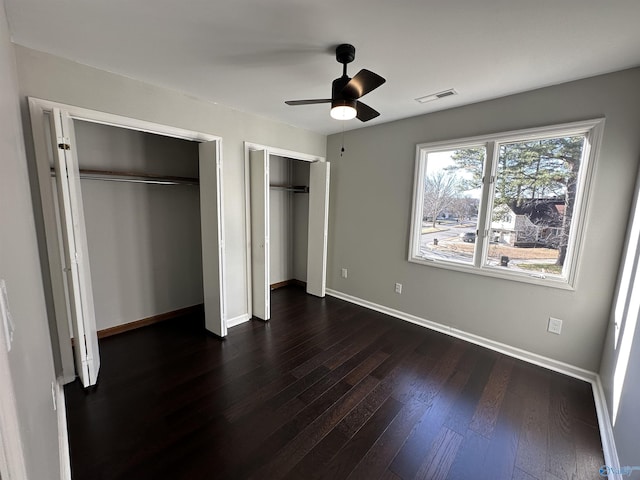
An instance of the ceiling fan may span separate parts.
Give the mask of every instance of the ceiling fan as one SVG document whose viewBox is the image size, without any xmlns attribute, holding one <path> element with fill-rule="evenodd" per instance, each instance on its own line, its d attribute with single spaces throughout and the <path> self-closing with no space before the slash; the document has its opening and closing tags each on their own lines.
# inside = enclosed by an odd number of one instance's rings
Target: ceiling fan
<svg viewBox="0 0 640 480">
<path fill-rule="evenodd" d="M 294 106 L 327 103 L 331 103 L 331 117 L 340 120 L 349 120 L 357 117 L 360 121 L 365 122 L 377 117 L 381 114 L 358 99 L 385 83 L 385 79 L 375 73 L 365 69 L 360 70 L 352 79 L 347 74 L 347 64 L 352 62 L 355 58 L 355 46 L 348 44 L 341 44 L 336 49 L 336 60 L 343 65 L 343 75 L 332 82 L 332 95 L 330 99 L 293 100 L 284 102 L 288 105 Z"/>
</svg>

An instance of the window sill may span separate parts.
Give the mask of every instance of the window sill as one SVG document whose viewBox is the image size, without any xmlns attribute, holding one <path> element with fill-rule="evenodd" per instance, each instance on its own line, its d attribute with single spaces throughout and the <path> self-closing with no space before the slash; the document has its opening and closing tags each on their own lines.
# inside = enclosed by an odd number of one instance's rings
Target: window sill
<svg viewBox="0 0 640 480">
<path fill-rule="evenodd" d="M 435 259 L 429 259 L 421 257 L 410 257 L 409 262 L 427 266 L 456 271 L 469 274 L 489 277 L 552 288 L 571 291 L 575 291 L 575 281 L 571 282 L 564 278 L 552 277 L 543 278 L 530 274 L 513 271 L 507 271 L 502 267 L 496 267 L 488 266 L 478 267 L 461 263 L 447 262 Z"/>
</svg>

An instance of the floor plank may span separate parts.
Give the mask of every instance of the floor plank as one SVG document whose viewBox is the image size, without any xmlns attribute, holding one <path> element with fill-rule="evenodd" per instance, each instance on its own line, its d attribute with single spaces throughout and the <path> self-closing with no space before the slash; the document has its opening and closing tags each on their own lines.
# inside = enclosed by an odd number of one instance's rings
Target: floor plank
<svg viewBox="0 0 640 480">
<path fill-rule="evenodd" d="M 500 411 L 502 402 L 509 382 L 512 369 L 513 362 L 509 359 L 502 357 L 496 363 L 489 377 L 471 422 L 470 428 L 480 434 L 485 436 L 490 437 Z"/>
<path fill-rule="evenodd" d="M 549 433 L 549 408 L 550 396 L 549 377 L 534 371 L 524 371 L 516 367 L 516 376 L 524 384 L 526 379 L 527 388 L 521 392 L 520 398 L 522 399 L 523 417 L 522 429 L 516 456 L 516 467 L 523 472 L 535 478 L 544 479 L 548 449 L 547 440 Z"/>
<path fill-rule="evenodd" d="M 357 433 L 339 452 L 326 466 L 317 466 L 322 473 L 312 477 L 326 480 L 337 480 L 346 478 L 351 472 L 371 446 L 378 438 L 397 414 L 403 405 L 392 397 L 388 397 L 385 401 L 368 420 Z"/>
<path fill-rule="evenodd" d="M 428 453 L 415 478 L 421 480 L 442 480 L 446 479 L 463 439 L 462 435 L 443 427 Z"/>
<path fill-rule="evenodd" d="M 484 475 L 483 466 L 490 440 L 472 430 L 468 430 L 465 435 L 462 443 L 452 464 L 447 476 L 447 480 L 457 480 L 478 479 L 489 478 Z"/>
<path fill-rule="evenodd" d="M 521 397 L 510 392 L 507 392 L 503 400 L 503 407 L 496 422 L 495 428 L 492 433 L 492 437 L 489 443 L 482 468 L 483 475 L 492 479 L 507 479 L 513 476 L 520 435 L 522 424 L 523 412 L 521 406 Z"/>
</svg>

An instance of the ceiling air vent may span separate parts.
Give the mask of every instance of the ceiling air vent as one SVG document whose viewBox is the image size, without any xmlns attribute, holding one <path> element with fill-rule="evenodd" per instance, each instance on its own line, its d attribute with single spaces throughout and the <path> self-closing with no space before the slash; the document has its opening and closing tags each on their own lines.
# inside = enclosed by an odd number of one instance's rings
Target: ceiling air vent
<svg viewBox="0 0 640 480">
<path fill-rule="evenodd" d="M 457 95 L 457 92 L 453 88 L 444 91 L 432 94 L 417 98 L 415 100 L 420 103 L 425 103 L 436 100 L 446 97 L 450 96 Z"/>
</svg>

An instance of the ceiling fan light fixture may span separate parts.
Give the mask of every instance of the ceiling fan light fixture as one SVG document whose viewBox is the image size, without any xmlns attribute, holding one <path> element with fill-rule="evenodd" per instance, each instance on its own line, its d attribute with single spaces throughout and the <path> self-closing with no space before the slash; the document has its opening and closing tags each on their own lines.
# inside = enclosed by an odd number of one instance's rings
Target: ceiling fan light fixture
<svg viewBox="0 0 640 480">
<path fill-rule="evenodd" d="M 357 116 L 356 101 L 344 100 L 336 100 L 332 102 L 332 107 L 330 113 L 331 117 L 337 120 L 351 120 Z"/>
</svg>

